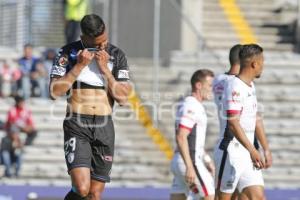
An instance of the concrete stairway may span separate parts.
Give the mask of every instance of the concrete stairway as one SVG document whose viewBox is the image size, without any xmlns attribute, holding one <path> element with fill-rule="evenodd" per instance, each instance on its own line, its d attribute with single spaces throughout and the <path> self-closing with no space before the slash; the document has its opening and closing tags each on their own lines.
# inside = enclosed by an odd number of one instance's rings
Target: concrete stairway
<svg viewBox="0 0 300 200">
<path fill-rule="evenodd" d="M 275 12 L 277 5 L 275 0 L 266 0 L 262 1 L 258 0 L 236 0 L 237 4 L 243 13 L 244 17 L 250 25 L 257 37 L 259 43 L 267 50 L 284 51 L 286 50 L 290 51 L 294 48 L 293 44 L 294 40 L 293 29 L 293 22 L 297 15 L 296 10 L 287 10 L 279 13 Z M 226 17 L 217 0 L 212 0 L 208 1 L 203 1 L 204 6 L 203 13 L 203 35 L 206 40 L 208 47 L 215 49 L 229 49 L 234 44 L 239 43 L 239 39 Z"/>
<path fill-rule="evenodd" d="M 300 90 L 299 85 L 300 69 L 298 68 L 300 56 L 292 53 L 265 52 L 266 61 L 264 75 L 256 82 L 260 106 L 264 111 L 266 132 L 270 141 L 274 159 L 274 166 L 265 172 L 266 187 L 298 188 L 300 179 L 300 163 L 298 158 L 300 151 L 299 145 L 300 139 L 300 127 L 298 122 L 300 117 Z M 214 51 L 215 56 L 208 52 L 196 53 L 173 52 L 171 56 L 171 67 L 162 67 L 158 75 L 160 82 L 159 95 L 152 95 L 153 83 L 152 63 L 146 60 L 130 60 L 134 85 L 144 104 L 153 116 L 158 116 L 158 126 L 173 145 L 174 141 L 174 127 L 176 100 L 188 93 L 190 76 L 197 68 L 210 68 L 216 73 L 224 72 L 227 68 L 227 51 Z M 116 149 L 115 162 L 112 172 L 112 183 L 108 186 L 160 186 L 169 187 L 172 177 L 169 171 L 169 163 L 163 154 L 157 148 L 145 133 L 145 129 L 137 122 L 136 117 L 127 107 L 117 107 L 114 115 L 116 127 Z M 1 183 L 8 184 L 68 185 L 69 182 L 64 161 L 63 146 L 62 120 L 64 116 L 65 101 L 45 101 L 33 99 L 28 103 L 32 109 L 36 123 L 40 133 L 33 146 L 25 148 L 24 161 L 20 179 L 1 179 Z M 206 102 L 209 121 L 207 143 L 207 149 L 211 152 L 217 138 L 218 128 L 215 105 L 211 102 Z M 12 101 L 1 99 L 0 119 L 4 119 L 7 110 Z"/>
</svg>

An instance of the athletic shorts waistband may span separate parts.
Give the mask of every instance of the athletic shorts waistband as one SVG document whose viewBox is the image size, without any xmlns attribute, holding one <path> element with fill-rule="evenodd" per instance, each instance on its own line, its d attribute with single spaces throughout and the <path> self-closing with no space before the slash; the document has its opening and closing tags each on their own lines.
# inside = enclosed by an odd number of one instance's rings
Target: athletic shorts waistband
<svg viewBox="0 0 300 200">
<path fill-rule="evenodd" d="M 112 115 L 96 115 L 82 114 L 73 112 L 71 113 L 67 112 L 66 114 L 66 118 L 75 117 L 75 118 L 79 118 L 94 119 L 102 119 L 109 118 L 110 120 L 111 116 Z"/>
</svg>

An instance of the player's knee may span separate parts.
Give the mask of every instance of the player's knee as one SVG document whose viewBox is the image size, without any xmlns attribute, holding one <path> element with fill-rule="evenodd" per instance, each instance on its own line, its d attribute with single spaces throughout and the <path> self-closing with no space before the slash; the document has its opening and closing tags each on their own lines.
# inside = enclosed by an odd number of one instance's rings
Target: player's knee
<svg viewBox="0 0 300 200">
<path fill-rule="evenodd" d="M 93 198 L 90 199 L 98 199 L 96 200 L 101 199 L 101 195 L 103 190 L 92 188 L 91 188 L 89 192 L 89 196 Z"/>
<path fill-rule="evenodd" d="M 95 199 L 99 200 L 100 199 L 101 200 L 101 192 L 90 192 L 89 196 L 91 199 Z"/>
<path fill-rule="evenodd" d="M 265 200 L 265 197 L 263 193 L 259 194 L 255 194 L 255 198 L 252 200 Z"/>
<path fill-rule="evenodd" d="M 81 186 L 77 186 L 76 189 L 76 193 L 80 195 L 81 197 L 85 197 L 88 196 L 89 192 L 89 188 L 90 190 L 89 186 L 85 185 L 79 185 Z"/>
</svg>

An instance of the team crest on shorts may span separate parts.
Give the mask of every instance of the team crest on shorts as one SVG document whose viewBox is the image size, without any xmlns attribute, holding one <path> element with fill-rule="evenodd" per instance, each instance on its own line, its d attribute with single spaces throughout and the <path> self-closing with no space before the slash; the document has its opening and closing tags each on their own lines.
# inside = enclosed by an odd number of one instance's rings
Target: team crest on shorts
<svg viewBox="0 0 300 200">
<path fill-rule="evenodd" d="M 69 153 L 67 157 L 68 162 L 71 164 L 74 160 L 74 153 Z"/>
</svg>

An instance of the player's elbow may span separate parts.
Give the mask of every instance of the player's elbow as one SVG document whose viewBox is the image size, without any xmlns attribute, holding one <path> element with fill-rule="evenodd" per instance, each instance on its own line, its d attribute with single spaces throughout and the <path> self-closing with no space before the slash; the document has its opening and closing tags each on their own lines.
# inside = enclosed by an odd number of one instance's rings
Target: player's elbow
<svg viewBox="0 0 300 200">
<path fill-rule="evenodd" d="M 123 106 L 127 105 L 128 101 L 128 97 L 126 96 L 118 96 L 120 97 L 116 97 L 115 100 L 118 104 L 118 105 Z"/>
<path fill-rule="evenodd" d="M 50 97 L 52 100 L 56 100 L 57 98 L 64 95 L 65 94 L 61 91 L 60 90 L 60 89 L 56 87 L 52 87 L 52 89 L 51 87 L 49 91 Z"/>
<path fill-rule="evenodd" d="M 129 97 L 131 90 L 125 89 L 124 88 L 120 94 L 115 96 L 115 99 L 117 103 L 121 106 L 127 105 L 129 98 Z"/>
<path fill-rule="evenodd" d="M 186 136 L 185 136 L 182 134 L 178 133 L 177 135 L 176 133 L 176 141 L 178 145 L 179 143 L 179 145 L 183 143 L 184 143 L 185 140 L 187 140 Z"/>
<path fill-rule="evenodd" d="M 53 89 L 53 88 L 52 84 L 50 84 L 49 89 L 49 95 L 51 100 L 56 100 L 57 98 L 58 97 L 54 94 Z"/>
<path fill-rule="evenodd" d="M 52 93 L 50 93 L 50 99 L 52 100 L 56 100 L 57 98 L 57 96 Z"/>
<path fill-rule="evenodd" d="M 56 100 L 57 99 L 59 95 L 58 94 L 57 89 L 54 88 L 53 85 L 50 85 L 49 90 L 50 97 L 52 100 Z"/>
<path fill-rule="evenodd" d="M 235 119 L 231 119 L 227 121 L 228 125 L 228 128 L 230 132 L 234 132 L 236 130 L 236 126 L 237 127 L 239 122 Z"/>
<path fill-rule="evenodd" d="M 50 83 L 49 91 L 50 97 L 52 100 L 56 100 L 57 98 L 66 94 L 67 90 L 69 90 L 71 86 L 71 84 L 67 82 L 57 81 L 53 82 Z"/>
</svg>

